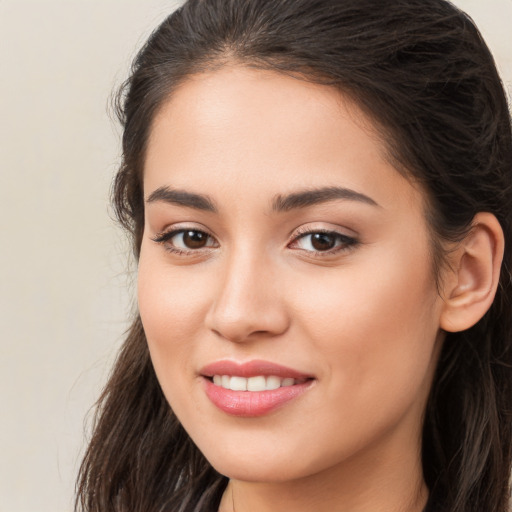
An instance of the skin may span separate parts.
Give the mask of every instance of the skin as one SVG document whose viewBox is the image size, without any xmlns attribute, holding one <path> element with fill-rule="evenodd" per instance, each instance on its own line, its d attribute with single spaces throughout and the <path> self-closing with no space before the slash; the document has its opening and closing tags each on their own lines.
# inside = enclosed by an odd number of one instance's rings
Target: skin
<svg viewBox="0 0 512 512">
<path fill-rule="evenodd" d="M 272 72 L 229 66 L 216 71 L 191 77 L 175 91 L 154 119 L 143 173 L 146 221 L 138 275 L 139 308 L 155 370 L 165 395 L 182 424 L 213 466 L 231 479 L 219 510 L 244 512 L 281 511 L 422 511 L 427 497 L 420 461 L 422 417 L 443 336 L 440 326 L 444 303 L 435 286 L 423 193 L 392 166 L 371 121 L 351 101 L 336 90 Z M 236 418 L 217 409 L 205 395 L 201 367 L 224 358 L 239 362 L 261 359 L 285 365 L 315 377 L 306 393 L 271 413 L 258 418 Z M 277 196 L 327 187 L 343 187 L 367 196 L 375 203 L 339 198 L 285 211 L 272 209 Z M 161 187 L 208 196 L 216 212 L 159 199 L 147 201 Z M 305 231 L 329 230 L 358 241 L 351 246 L 335 236 L 337 253 L 316 251 Z M 208 233 L 206 247 L 188 250 L 179 235 L 165 242 L 154 241 L 160 234 L 183 228 Z"/>
</svg>

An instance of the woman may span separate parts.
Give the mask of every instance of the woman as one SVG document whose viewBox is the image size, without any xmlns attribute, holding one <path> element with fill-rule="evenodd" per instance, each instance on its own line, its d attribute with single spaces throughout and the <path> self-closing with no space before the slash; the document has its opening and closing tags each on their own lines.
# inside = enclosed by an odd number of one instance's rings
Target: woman
<svg viewBox="0 0 512 512">
<path fill-rule="evenodd" d="M 120 99 L 119 114 L 124 127 L 123 162 L 114 185 L 114 204 L 121 223 L 130 231 L 138 264 L 138 312 L 100 402 L 96 426 L 80 472 L 77 508 L 88 511 L 355 511 L 505 512 L 508 508 L 511 455 L 511 276 L 512 137 L 506 99 L 490 53 L 469 18 L 444 0 L 189 0 L 155 31 L 137 57 Z"/>
</svg>

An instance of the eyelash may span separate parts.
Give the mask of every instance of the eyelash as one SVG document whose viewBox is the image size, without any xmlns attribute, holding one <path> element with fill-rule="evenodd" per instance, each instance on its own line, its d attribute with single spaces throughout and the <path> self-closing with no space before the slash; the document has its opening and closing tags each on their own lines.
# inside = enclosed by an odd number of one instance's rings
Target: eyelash
<svg viewBox="0 0 512 512">
<path fill-rule="evenodd" d="M 304 228 L 298 230 L 289 246 L 295 244 L 299 241 L 304 239 L 309 236 L 316 235 L 325 235 L 333 237 L 338 245 L 330 249 L 323 251 L 317 250 L 297 249 L 319 258 L 331 256 L 354 248 L 360 243 L 357 239 L 333 230 L 323 229 L 318 229 Z"/>
<path fill-rule="evenodd" d="M 334 255 L 340 252 L 347 251 L 358 245 L 359 241 L 355 238 L 332 230 L 303 228 L 296 233 L 294 238 L 288 245 L 288 247 L 299 242 L 308 236 L 317 235 L 325 235 L 333 237 L 338 245 L 330 249 L 323 251 L 298 248 L 297 249 L 319 258 Z M 181 228 L 157 234 L 152 240 L 157 243 L 163 245 L 166 250 L 174 254 L 186 256 L 216 247 L 215 245 L 193 249 L 184 249 L 167 244 L 171 239 L 178 235 L 187 233 L 193 233 L 203 235 L 214 241 L 214 239 L 210 234 L 203 230 L 190 228 Z"/>
<path fill-rule="evenodd" d="M 163 232 L 156 235 L 152 240 L 157 243 L 163 245 L 166 250 L 174 254 L 181 255 L 190 255 L 198 252 L 205 249 L 209 249 L 211 247 L 207 247 L 195 249 L 184 249 L 174 246 L 168 244 L 169 241 L 176 236 L 181 234 L 190 233 L 200 234 L 205 236 L 212 240 L 215 240 L 210 234 L 205 231 L 199 229 L 189 228 L 181 228 L 165 232 Z"/>
</svg>

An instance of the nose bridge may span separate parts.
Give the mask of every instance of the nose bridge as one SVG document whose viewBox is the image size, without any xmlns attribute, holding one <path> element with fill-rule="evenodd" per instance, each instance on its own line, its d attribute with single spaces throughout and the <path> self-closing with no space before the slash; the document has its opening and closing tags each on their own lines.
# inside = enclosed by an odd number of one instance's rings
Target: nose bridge
<svg viewBox="0 0 512 512">
<path fill-rule="evenodd" d="M 287 319 L 285 309 L 279 293 L 271 261 L 260 251 L 246 245 L 235 249 L 228 254 L 219 273 L 215 295 L 206 319 L 208 327 L 224 338 L 238 342 L 246 340 L 252 335 L 257 333 L 263 335 L 274 336 L 285 331 L 287 327 Z"/>
</svg>

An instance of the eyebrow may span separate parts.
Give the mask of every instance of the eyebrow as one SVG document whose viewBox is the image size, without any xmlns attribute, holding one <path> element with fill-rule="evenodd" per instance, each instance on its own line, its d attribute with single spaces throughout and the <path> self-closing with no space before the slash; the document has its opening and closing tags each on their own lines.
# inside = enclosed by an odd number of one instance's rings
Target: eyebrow
<svg viewBox="0 0 512 512">
<path fill-rule="evenodd" d="M 158 188 L 150 194 L 146 201 L 148 203 L 159 201 L 161 201 L 172 204 L 196 209 L 211 212 L 217 212 L 217 208 L 215 206 L 213 201 L 207 196 L 180 190 L 172 189 L 166 186 Z"/>
<path fill-rule="evenodd" d="M 351 189 L 340 187 L 325 187 L 323 188 L 300 191 L 289 194 L 285 196 L 279 195 L 275 198 L 272 204 L 273 210 L 282 212 L 300 208 L 303 208 L 334 200 L 340 200 L 358 201 L 372 206 L 381 207 L 378 203 L 367 195 L 357 192 Z"/>
<path fill-rule="evenodd" d="M 380 205 L 370 197 L 354 190 L 342 187 L 325 187 L 323 188 L 299 191 L 286 195 L 277 195 L 272 202 L 272 209 L 277 212 L 286 212 L 291 210 L 309 207 L 314 205 L 336 200 L 340 200 L 358 201 L 373 206 L 379 207 Z M 212 199 L 208 196 L 171 188 L 167 186 L 161 186 L 150 194 L 146 201 L 148 203 L 162 201 L 167 203 L 215 213 L 218 211 Z"/>
</svg>

